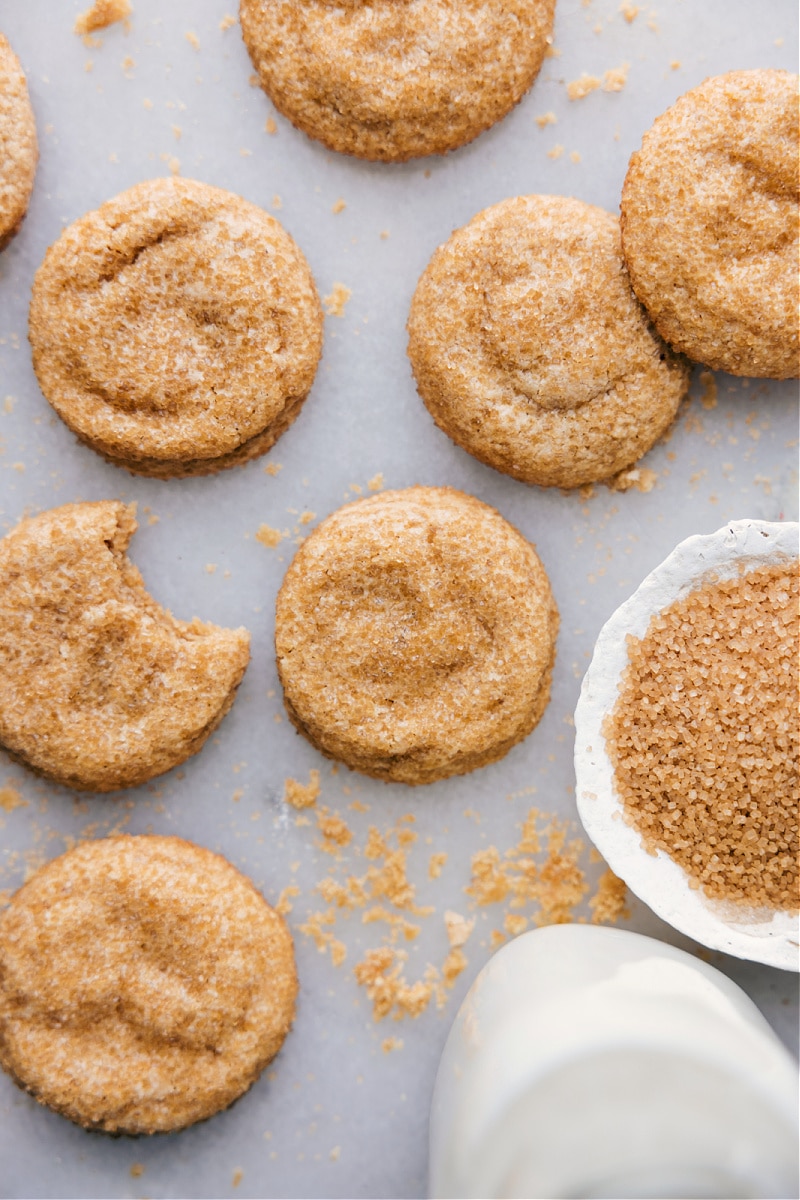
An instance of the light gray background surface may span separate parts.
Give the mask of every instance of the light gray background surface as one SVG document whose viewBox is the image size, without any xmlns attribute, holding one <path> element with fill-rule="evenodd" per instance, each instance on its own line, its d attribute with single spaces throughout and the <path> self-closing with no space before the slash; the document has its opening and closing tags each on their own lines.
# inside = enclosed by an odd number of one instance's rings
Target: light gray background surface
<svg viewBox="0 0 800 1200">
<path fill-rule="evenodd" d="M 414 285 L 435 247 L 482 208 L 514 194 L 561 192 L 616 211 L 628 159 L 656 115 L 708 75 L 745 67 L 796 67 L 797 11 L 791 0 L 645 0 L 631 24 L 614 0 L 558 0 L 555 46 L 533 90 L 504 122 L 450 157 L 391 167 L 337 157 L 278 119 L 274 136 L 264 132 L 272 105 L 248 80 L 252 70 L 237 27 L 219 28 L 234 0 L 135 0 L 131 30 L 115 26 L 101 33 L 102 46 L 88 50 L 71 30 L 83 3 L 65 0 L 0 0 L 0 24 L 25 65 L 38 123 L 41 157 L 30 213 L 21 232 L 0 258 L 0 527 L 66 501 L 115 497 L 138 501 L 141 525 L 131 552 L 154 596 L 178 615 L 251 628 L 254 656 L 233 711 L 203 753 L 153 786 L 113 797 L 80 797 L 43 783 L 0 757 L 0 786 L 16 787 L 27 805 L 0 815 L 0 889 L 15 889 L 34 864 L 62 852 L 69 838 L 125 830 L 177 833 L 220 851 L 250 875 L 272 901 L 289 882 L 302 887 L 289 920 L 294 928 L 322 902 L 310 890 L 328 867 L 313 826 L 298 826 L 283 802 L 284 779 L 322 770 L 322 802 L 344 813 L 362 845 L 366 828 L 413 812 L 421 840 L 412 853 L 412 875 L 437 912 L 410 947 L 409 974 L 416 978 L 447 952 L 441 913 L 448 907 L 468 915 L 469 860 L 480 847 L 511 846 L 530 804 L 574 821 L 571 715 L 597 632 L 612 611 L 680 539 L 738 517 L 797 518 L 797 410 L 795 385 L 718 377 L 718 407 L 702 408 L 699 381 L 671 434 L 643 462 L 659 476 L 651 493 L 614 494 L 599 486 L 591 498 L 526 487 L 476 463 L 437 430 L 418 399 L 405 355 L 405 320 Z M 70 221 L 141 179 L 167 173 L 174 158 L 182 174 L 231 189 L 275 213 L 302 246 L 324 297 L 338 281 L 353 291 L 342 318 L 327 317 L 324 358 L 310 398 L 296 423 L 265 460 L 209 478 L 166 483 L 131 477 L 77 444 L 43 399 L 31 369 L 25 328 L 31 281 L 46 248 Z M 274 602 L 302 511 L 324 516 L 380 472 L 387 488 L 422 483 L 455 485 L 494 505 L 535 543 L 551 577 L 562 620 L 551 705 L 537 730 L 499 765 L 417 791 L 336 772 L 283 721 L 272 651 Z M 457 1003 L 487 956 L 498 913 L 482 909 L 467 951 L 470 962 L 445 1011 L 405 1023 L 376 1025 L 350 971 L 362 948 L 376 944 L 375 928 L 340 923 L 349 958 L 337 971 L 300 932 L 296 939 L 302 990 L 296 1025 L 273 1069 L 232 1110 L 179 1135 L 134 1141 L 87 1134 L 45 1110 L 0 1077 L 0 1192 L 1 1196 L 421 1196 L 425 1191 L 427 1113 L 439 1053 Z M 787 1043 L 797 1045 L 797 979 L 787 973 L 711 955 L 752 996 Z M 630 63 L 626 88 L 569 102 L 565 85 L 583 72 L 596 75 Z M 693 948 L 635 903 L 629 927 Z M 253 538 L 262 522 L 291 533 L 271 550 Z M 428 853 L 450 854 L 441 880 L 427 881 Z M 386 1055 L 380 1045 L 388 1035 L 403 1038 L 403 1048 Z M 355 798 L 372 807 L 363 815 L 346 809 Z M 550 110 L 558 121 L 540 129 L 535 119 Z M 283 464 L 274 478 L 263 471 L 267 462 Z"/>
</svg>

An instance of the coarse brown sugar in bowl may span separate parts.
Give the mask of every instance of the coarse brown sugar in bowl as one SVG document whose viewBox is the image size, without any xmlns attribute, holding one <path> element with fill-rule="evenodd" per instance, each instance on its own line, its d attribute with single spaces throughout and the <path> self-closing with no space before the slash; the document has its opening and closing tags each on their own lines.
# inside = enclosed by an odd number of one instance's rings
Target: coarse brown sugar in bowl
<svg viewBox="0 0 800 1200">
<path fill-rule="evenodd" d="M 625 818 L 635 826 L 649 852 L 664 851 L 684 869 L 692 885 L 714 900 L 789 911 L 798 909 L 798 617 L 798 564 L 777 563 L 721 580 L 709 581 L 654 616 L 644 637 L 628 636 L 629 663 L 622 680 L 619 698 L 603 729 Z"/>
</svg>

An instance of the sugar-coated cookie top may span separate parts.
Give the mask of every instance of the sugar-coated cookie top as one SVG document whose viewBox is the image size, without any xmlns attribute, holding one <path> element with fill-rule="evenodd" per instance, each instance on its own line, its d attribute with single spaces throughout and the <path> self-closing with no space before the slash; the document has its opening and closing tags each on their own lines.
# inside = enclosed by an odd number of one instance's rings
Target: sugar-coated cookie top
<svg viewBox="0 0 800 1200">
<path fill-rule="evenodd" d="M 113 1132 L 146 1133 L 176 1129 L 213 1115 L 243 1093 L 280 1048 L 293 1019 L 297 983 L 291 937 L 283 921 L 248 880 L 222 857 L 174 836 L 121 836 L 83 843 L 39 870 L 16 894 L 0 918 L 0 1063 L 19 1083 L 46 1104 L 83 1125 Z"/>
<path fill-rule="evenodd" d="M 532 546 L 496 510 L 454 489 L 415 487 L 386 493 L 343 507 L 325 520 L 301 546 L 286 575 L 277 603 L 276 642 L 279 670 L 290 715 L 321 749 L 371 774 L 416 784 L 471 769 L 502 755 L 534 726 L 546 702 L 558 619 L 547 576 Z"/>
<path fill-rule="evenodd" d="M 240 15 L 244 39 L 264 88 L 278 109 L 302 130 L 333 149 L 370 159 L 393 161 L 450 150 L 470 140 L 504 116 L 527 91 L 541 66 L 552 27 L 556 0 L 300 0 L 241 0 Z"/>
<path fill-rule="evenodd" d="M 788 378 L 798 375 L 798 76 L 776 70 L 750 70 L 713 77 L 683 96 L 656 121 L 631 159 L 622 194 L 622 245 L 634 288 L 663 337 L 677 349 L 712 368 L 746 376 Z"/>
<path fill-rule="evenodd" d="M 34 178 L 38 154 L 34 115 L 30 102 L 25 76 L 18 60 L 5 37 L 0 32 L 0 249 L 13 236 L 26 212 Z"/>
<path fill-rule="evenodd" d="M 533 195 L 509 199 L 480 212 L 435 252 L 416 289 L 409 319 L 409 354 L 420 393 L 438 424 L 460 445 L 491 465 L 529 483 L 570 487 L 608 478 L 634 463 L 668 427 L 688 386 L 688 367 L 662 343 L 633 293 L 620 251 L 619 223 L 612 214 L 569 197 Z"/>
<path fill-rule="evenodd" d="M 275 219 L 261 209 L 228 192 L 189 180 L 156 178 L 131 188 L 69 226 L 48 252 L 34 279 L 29 328 L 34 366 L 45 396 L 69 425 L 96 448 L 117 459 L 206 460 L 229 453 L 279 419 L 286 408 L 309 391 L 321 352 L 322 315 L 314 283 L 301 252 Z"/>
</svg>

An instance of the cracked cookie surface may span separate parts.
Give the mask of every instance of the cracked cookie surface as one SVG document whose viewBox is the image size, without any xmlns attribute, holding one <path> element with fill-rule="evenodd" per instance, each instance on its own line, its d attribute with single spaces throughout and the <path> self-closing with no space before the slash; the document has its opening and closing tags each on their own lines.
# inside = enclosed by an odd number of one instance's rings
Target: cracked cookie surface
<svg viewBox="0 0 800 1200">
<path fill-rule="evenodd" d="M 297 984 L 292 939 L 284 922 L 246 877 L 220 856 L 174 836 L 119 836 L 83 843 L 36 871 L 0 916 L 0 1065 L 43 1104 L 85 1127 L 114 1133 L 149 1134 L 179 1129 L 223 1110 L 246 1091 L 279 1050 L 293 1020 Z"/>
<path fill-rule="evenodd" d="M 80 790 L 105 792 L 146 782 L 197 753 L 231 707 L 249 659 L 249 635 L 245 629 L 229 630 L 195 620 L 189 623 L 176 620 L 149 597 L 140 574 L 124 553 L 136 527 L 133 507 L 109 501 L 66 505 L 25 520 L 0 541 L 0 746 L 24 765 L 55 782 Z"/>
<path fill-rule="evenodd" d="M 232 194 L 188 179 L 156 179 L 135 186 L 69 226 L 48 251 L 34 281 L 29 326 L 34 368 L 45 397 L 79 438 L 109 460 L 136 473 L 166 478 L 215 472 L 265 453 L 296 417 L 314 379 L 322 344 L 322 313 L 311 273 L 295 242 L 268 213 Z"/>
<path fill-rule="evenodd" d="M 303 543 L 288 570 L 278 597 L 276 623 L 277 660 L 287 710 L 295 726 L 322 752 L 376 778 L 419 785 L 469 771 L 497 760 L 533 730 L 548 703 L 558 618 L 547 575 L 532 545 L 494 509 L 455 489 L 414 487 L 358 501 L 331 514 Z"/>
<path fill-rule="evenodd" d="M 34 115 L 30 101 L 25 74 L 7 39 L 0 32 L 0 249 L 2 249 L 18 230 L 26 213 L 33 185 L 38 157 L 38 147 Z"/>
<path fill-rule="evenodd" d="M 683 96 L 655 121 L 629 163 L 621 200 L 622 244 L 633 286 L 662 336 L 678 350 L 713 369 L 750 377 L 791 378 L 798 375 L 798 76 L 777 70 L 751 70 L 713 77 Z"/>
<path fill-rule="evenodd" d="M 552 29 L 555 0 L 369 0 L 241 0 L 240 17 L 244 39 L 262 86 L 278 110 L 304 132 L 334 150 L 373 160 L 402 161 L 417 156 L 446 152 L 468 142 L 507 114 L 530 87 L 540 68 Z"/>
<path fill-rule="evenodd" d="M 637 461 L 668 428 L 689 385 L 689 367 L 660 340 L 633 293 L 620 252 L 618 220 L 603 210 L 568 197 L 535 195 L 506 200 L 479 213 L 435 252 L 414 293 L 408 324 L 408 351 L 420 395 L 437 423 L 458 445 L 489 465 L 527 483 L 568 488 L 608 479 Z"/>
</svg>

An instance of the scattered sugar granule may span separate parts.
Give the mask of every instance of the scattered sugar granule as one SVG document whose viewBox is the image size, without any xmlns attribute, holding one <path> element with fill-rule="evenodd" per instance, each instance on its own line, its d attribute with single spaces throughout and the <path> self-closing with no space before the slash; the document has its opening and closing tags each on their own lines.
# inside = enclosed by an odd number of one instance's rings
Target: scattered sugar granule
<svg viewBox="0 0 800 1200">
<path fill-rule="evenodd" d="M 225 14 L 219 23 L 219 27 L 220 31 L 225 32 L 237 23 L 237 18 L 231 14 Z"/>
<path fill-rule="evenodd" d="M 716 379 L 713 373 L 709 371 L 703 371 L 700 375 L 700 382 L 703 388 L 700 398 L 700 403 L 704 409 L 709 410 L 716 408 L 718 400 L 718 391 Z"/>
<path fill-rule="evenodd" d="M 624 0 L 619 9 L 625 20 L 629 24 L 633 22 L 641 10 L 640 7 L 629 2 L 629 0 Z"/>
<path fill-rule="evenodd" d="M 331 210 L 333 214 L 338 214 L 342 212 L 346 207 L 346 202 L 340 197 L 333 205 Z"/>
<path fill-rule="evenodd" d="M 280 543 L 283 536 L 280 531 L 266 524 L 261 524 L 256 532 L 255 539 L 263 545 L 269 548 L 276 548 Z"/>
<path fill-rule="evenodd" d="M 379 472 L 370 479 L 367 483 L 368 490 L 372 492 L 379 491 L 384 487 L 384 478 L 383 474 Z"/>
<path fill-rule="evenodd" d="M 584 72 L 578 79 L 574 80 L 567 84 L 567 90 L 568 98 L 572 101 L 584 98 L 593 91 L 602 86 L 602 80 L 595 76 L 589 75 Z"/>
<path fill-rule="evenodd" d="M 200 42 L 197 34 L 193 31 L 187 31 L 185 35 L 186 40 L 196 52 L 200 50 Z"/>
<path fill-rule="evenodd" d="M 22 798 L 17 790 L 11 786 L 6 786 L 0 789 L 0 809 L 8 813 L 13 811 L 18 808 L 27 806 L 27 801 Z"/>
<path fill-rule="evenodd" d="M 77 34 L 84 35 L 105 27 L 129 17 L 132 10 L 130 0 L 96 0 L 91 8 L 78 16 L 75 23 L 74 30 Z"/>
<path fill-rule="evenodd" d="M 428 874 L 431 879 L 436 879 L 440 877 L 448 856 L 446 852 L 439 852 L 431 855 L 429 863 Z"/>
<path fill-rule="evenodd" d="M 536 122 L 540 129 L 544 129 L 546 126 L 557 123 L 557 118 L 554 112 L 549 111 L 535 118 Z"/>
<path fill-rule="evenodd" d="M 630 912 L 626 905 L 627 889 L 624 881 L 617 877 L 609 867 L 599 879 L 596 892 L 590 899 L 589 904 L 592 911 L 592 923 L 615 923 L 621 918 L 630 918 Z"/>
<path fill-rule="evenodd" d="M 561 157 L 564 152 L 564 146 L 560 144 L 556 144 L 552 149 L 547 152 L 548 157 L 555 160 Z"/>
<path fill-rule="evenodd" d="M 285 784 L 284 801 L 294 808 L 299 810 L 314 806 L 320 794 L 320 772 L 316 769 L 311 769 L 308 782 L 307 786 L 292 778 L 286 778 Z"/>
<path fill-rule="evenodd" d="M 352 294 L 351 290 L 341 283 L 334 283 L 331 293 L 323 298 L 323 302 L 327 314 L 336 317 L 343 317 L 346 304 L 349 300 Z"/>
<path fill-rule="evenodd" d="M 268 117 L 265 123 L 265 132 L 270 135 L 274 135 L 277 131 L 277 124 L 273 117 Z"/>
<path fill-rule="evenodd" d="M 630 66 L 626 61 L 621 66 L 604 71 L 603 79 L 603 90 L 606 92 L 619 92 L 625 87 Z"/>
</svg>

